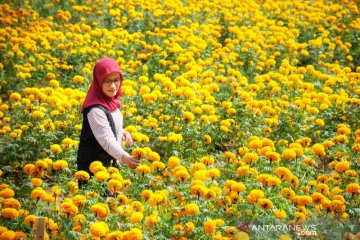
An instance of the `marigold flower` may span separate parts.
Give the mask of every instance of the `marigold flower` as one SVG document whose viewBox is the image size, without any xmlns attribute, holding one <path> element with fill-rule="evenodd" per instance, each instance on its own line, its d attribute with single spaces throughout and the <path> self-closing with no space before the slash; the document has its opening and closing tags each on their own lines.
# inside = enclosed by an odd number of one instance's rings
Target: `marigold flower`
<svg viewBox="0 0 360 240">
<path fill-rule="evenodd" d="M 262 198 L 258 200 L 257 203 L 262 209 L 267 210 L 271 209 L 273 205 L 272 201 L 268 199 L 264 198 Z"/>
<path fill-rule="evenodd" d="M 138 174 L 142 174 L 143 175 L 152 173 L 151 172 L 151 168 L 149 166 L 145 165 L 140 165 L 135 168 L 137 169 L 135 169 Z"/>
<path fill-rule="evenodd" d="M 45 115 L 42 111 L 38 110 L 34 110 L 36 111 L 33 111 L 32 116 L 34 119 L 40 119 L 44 118 L 44 114 Z"/>
<path fill-rule="evenodd" d="M 184 112 L 183 116 L 185 123 L 189 123 L 193 122 L 193 121 L 195 117 L 192 112 Z"/>
<path fill-rule="evenodd" d="M 68 162 L 65 160 L 58 160 L 53 163 L 53 168 L 55 171 L 60 170 L 62 170 L 68 167 Z"/>
<path fill-rule="evenodd" d="M 168 160 L 168 166 L 173 169 L 178 166 L 180 165 L 180 160 L 179 158 L 175 156 L 171 156 Z"/>
<path fill-rule="evenodd" d="M 287 217 L 285 216 L 287 216 L 285 211 L 281 209 L 282 210 L 277 209 L 275 210 L 274 211 L 274 216 L 279 219 L 283 219 Z"/>
<path fill-rule="evenodd" d="M 216 221 L 212 220 L 208 220 L 204 223 L 203 227 L 205 231 L 205 232 L 210 233 L 215 233 L 216 229 Z"/>
<path fill-rule="evenodd" d="M 122 187 L 122 182 L 120 180 L 112 179 L 108 181 L 108 186 L 111 192 L 115 193 L 116 192 L 120 191 Z"/>
<path fill-rule="evenodd" d="M 335 168 L 335 170 L 338 172 L 343 172 L 349 169 L 350 167 L 350 163 L 347 161 L 343 161 L 336 163 Z"/>
<path fill-rule="evenodd" d="M 87 200 L 85 196 L 81 195 L 78 195 L 74 196 L 74 197 L 72 201 L 75 205 L 75 206 L 80 207 L 80 208 L 85 206 Z"/>
<path fill-rule="evenodd" d="M 101 221 L 102 222 L 97 222 L 93 223 L 90 227 L 90 231 L 93 237 L 99 237 L 97 238 L 105 237 L 108 231 L 109 231 L 109 227 L 105 222 Z"/>
<path fill-rule="evenodd" d="M 209 144 L 213 141 L 212 140 L 211 136 L 206 134 L 205 136 L 204 134 L 203 140 L 204 138 L 204 142 L 205 144 Z"/>
<path fill-rule="evenodd" d="M 5 187 L 7 188 L 2 189 L 0 192 L 0 197 L 3 198 L 12 198 L 15 194 L 15 193 L 12 189 Z"/>
<path fill-rule="evenodd" d="M 14 231 L 10 230 L 5 230 L 4 232 L 0 233 L 0 239 L 5 240 L 10 240 L 15 239 L 16 233 Z"/>
<path fill-rule="evenodd" d="M 82 180 L 86 181 L 90 179 L 90 176 L 88 172 L 84 171 L 77 171 L 74 175 L 75 179 L 78 180 Z"/>
<path fill-rule="evenodd" d="M 13 198 L 8 198 L 4 200 L 3 203 L 4 207 L 13 208 L 19 210 L 21 206 L 21 204 L 17 199 Z"/>
<path fill-rule="evenodd" d="M 258 154 L 250 152 L 247 153 L 246 152 L 242 159 L 245 162 L 251 164 L 251 163 L 255 163 L 258 159 L 259 158 Z"/>
<path fill-rule="evenodd" d="M 193 215 L 192 216 L 196 215 L 199 211 L 200 210 L 198 205 L 194 203 L 190 203 L 190 204 L 185 205 L 185 213 L 189 215 Z"/>
<path fill-rule="evenodd" d="M 290 181 L 292 177 L 292 173 L 291 172 L 288 168 L 284 167 L 279 167 L 277 168 L 276 168 L 274 172 L 275 172 L 276 175 L 280 177 L 281 180 Z"/>
<path fill-rule="evenodd" d="M 132 152 L 132 156 L 138 159 L 144 158 L 146 155 L 146 151 L 142 148 L 135 148 Z"/>
<path fill-rule="evenodd" d="M 282 153 L 282 155 L 285 159 L 290 160 L 294 159 L 297 155 L 295 150 L 290 148 L 286 148 Z"/>
<path fill-rule="evenodd" d="M 213 156 L 205 156 L 201 158 L 200 161 L 200 162 L 205 164 L 205 165 L 209 166 L 213 164 L 214 164 L 215 160 Z"/>
<path fill-rule="evenodd" d="M 106 171 L 97 171 L 95 174 L 95 176 L 96 180 L 100 182 L 104 182 L 108 180 L 110 178 L 110 174 Z"/>
<path fill-rule="evenodd" d="M 353 196 L 356 196 L 360 194 L 360 185 L 356 183 L 351 183 L 347 185 L 346 188 L 346 192 L 347 192 Z"/>
<path fill-rule="evenodd" d="M 77 183 L 73 181 L 69 181 L 67 185 L 68 186 L 68 190 L 70 194 L 77 194 L 78 192 L 78 185 Z"/>
<path fill-rule="evenodd" d="M 300 196 L 296 196 L 295 199 L 296 202 L 298 206 L 304 206 L 308 204 L 311 204 L 312 202 L 312 198 L 310 196 L 306 195 L 298 195 Z"/>
<path fill-rule="evenodd" d="M 131 214 L 130 217 L 130 222 L 134 224 L 141 222 L 141 221 L 143 218 L 144 217 L 142 212 L 135 212 Z"/>
<path fill-rule="evenodd" d="M 152 151 L 148 153 L 147 156 L 148 160 L 151 161 L 160 161 L 160 155 L 156 152 Z"/>
<path fill-rule="evenodd" d="M 97 217 L 101 218 L 102 219 L 107 217 L 108 216 L 109 216 L 110 211 L 108 205 L 103 203 L 99 203 L 92 205 L 90 208 L 91 212 L 93 212 L 96 216 Z"/>
<path fill-rule="evenodd" d="M 16 208 L 6 207 L 1 210 L 2 216 L 4 216 L 4 217 L 12 219 L 17 218 L 19 217 L 19 213 L 17 209 Z"/>
<path fill-rule="evenodd" d="M 254 189 L 253 191 L 252 189 L 247 197 L 248 202 L 249 202 L 253 204 L 257 203 L 258 199 L 260 199 L 264 197 L 264 192 L 262 190 Z"/>
<path fill-rule="evenodd" d="M 140 240 L 142 239 L 142 231 L 140 229 L 136 228 L 131 228 L 130 231 L 125 231 L 123 234 L 123 239 Z"/>
<path fill-rule="evenodd" d="M 61 148 L 59 144 L 53 144 L 52 146 L 51 144 L 50 151 L 54 153 L 58 153 L 61 152 Z"/>
<path fill-rule="evenodd" d="M 317 155 L 321 157 L 322 157 L 326 156 L 325 147 L 321 144 L 317 143 L 313 145 L 312 148 L 313 152 Z"/>
<path fill-rule="evenodd" d="M 60 206 L 60 214 L 65 217 L 74 217 L 78 212 L 78 207 L 76 205 L 69 201 L 64 201 Z"/>
</svg>

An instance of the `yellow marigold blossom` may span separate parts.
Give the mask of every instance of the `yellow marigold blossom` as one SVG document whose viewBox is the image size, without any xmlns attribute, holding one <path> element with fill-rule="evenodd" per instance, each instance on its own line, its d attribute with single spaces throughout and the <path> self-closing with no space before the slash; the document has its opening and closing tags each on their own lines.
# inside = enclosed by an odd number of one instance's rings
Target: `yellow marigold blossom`
<svg viewBox="0 0 360 240">
<path fill-rule="evenodd" d="M 262 198 L 258 200 L 257 203 L 262 209 L 267 210 L 271 209 L 273 206 L 273 204 L 271 200 L 264 198 Z"/>
<path fill-rule="evenodd" d="M 251 163 L 255 163 L 258 159 L 259 157 L 257 153 L 249 152 L 247 154 L 246 152 L 242 159 L 245 162 L 251 164 Z"/>
<path fill-rule="evenodd" d="M 215 160 L 213 156 L 205 156 L 201 158 L 200 161 L 200 162 L 205 164 L 205 165 L 209 166 L 213 164 L 214 164 Z"/>
<path fill-rule="evenodd" d="M 80 208 L 85 206 L 87 200 L 85 196 L 81 195 L 78 195 L 74 196 L 74 197 L 72 201 L 75 205 L 75 206 L 80 207 Z"/>
<path fill-rule="evenodd" d="M 153 194 L 152 190 L 150 190 L 146 189 L 142 191 L 141 195 L 142 199 L 146 200 L 145 201 L 149 199 L 152 195 Z"/>
<path fill-rule="evenodd" d="M 104 182 L 108 180 L 110 178 L 110 174 L 108 172 L 104 171 L 97 171 L 95 174 L 95 176 L 96 180 L 100 182 Z"/>
<path fill-rule="evenodd" d="M 248 143 L 248 148 L 251 149 L 258 149 L 262 147 L 263 146 L 263 142 L 258 138 L 255 138 L 251 140 Z"/>
<path fill-rule="evenodd" d="M 188 233 L 190 233 L 194 231 L 195 230 L 195 226 L 193 222 L 186 222 L 184 225 L 184 230 Z"/>
<path fill-rule="evenodd" d="M 347 185 L 346 188 L 346 192 L 347 192 L 353 196 L 358 196 L 360 193 L 360 185 L 356 183 L 351 183 Z"/>
<path fill-rule="evenodd" d="M 335 168 L 335 170 L 338 172 L 343 172 L 349 169 L 350 167 L 350 163 L 347 161 L 343 161 L 336 163 Z"/>
<path fill-rule="evenodd" d="M 16 208 L 6 207 L 1 210 L 2 216 L 4 216 L 4 217 L 12 219 L 17 218 L 19 217 L 19 213 L 17 209 Z"/>
<path fill-rule="evenodd" d="M 143 213 L 141 212 L 135 212 L 131 214 L 130 217 L 130 222 L 134 224 L 139 223 L 143 218 Z"/>
<path fill-rule="evenodd" d="M 61 148 L 59 144 L 53 144 L 52 146 L 51 144 L 50 151 L 54 153 L 58 153 L 61 152 Z"/>
<path fill-rule="evenodd" d="M 190 203 L 190 204 L 185 205 L 185 213 L 189 215 L 193 215 L 192 216 L 196 215 L 199 211 L 200 210 L 198 205 L 194 203 Z"/>
<path fill-rule="evenodd" d="M 103 203 L 99 203 L 92 205 L 90 208 L 91 212 L 93 212 L 96 216 L 97 217 L 102 219 L 107 217 L 108 216 L 109 216 L 110 211 L 108 205 Z"/>
<path fill-rule="evenodd" d="M 252 203 L 253 204 L 257 203 L 258 200 L 262 198 L 264 198 L 264 192 L 262 190 L 254 189 L 255 190 L 251 190 L 247 197 L 248 202 Z"/>
<path fill-rule="evenodd" d="M 325 196 L 323 194 L 316 192 L 311 195 L 313 205 L 314 204 L 322 204 L 325 199 Z"/>
<path fill-rule="evenodd" d="M 138 174 L 142 174 L 143 175 L 152 173 L 151 172 L 151 168 L 148 166 L 143 164 L 138 166 L 137 165 L 136 169 L 135 169 Z"/>
<path fill-rule="evenodd" d="M 12 93 L 11 93 L 9 97 L 10 101 L 17 102 L 15 101 L 20 101 L 22 97 L 21 96 L 19 93 L 15 92 L 14 92 Z"/>
<path fill-rule="evenodd" d="M 132 156 L 138 159 L 144 158 L 146 155 L 146 151 L 142 148 L 135 148 L 132 152 Z"/>
<path fill-rule="evenodd" d="M 282 155 L 284 159 L 290 160 L 294 159 L 297 155 L 295 150 L 291 148 L 287 148 L 283 150 Z"/>
<path fill-rule="evenodd" d="M 285 211 L 281 209 L 282 210 L 277 209 L 275 210 L 274 211 L 274 216 L 279 219 L 285 219 L 287 215 Z"/>
<path fill-rule="evenodd" d="M 204 139 L 204 143 L 206 144 L 210 144 L 212 140 L 211 136 L 206 134 L 205 136 L 204 134 L 204 138 L 202 139 Z"/>
<path fill-rule="evenodd" d="M 88 172 L 84 171 L 80 170 L 82 171 L 77 171 L 74 175 L 75 179 L 78 180 L 82 180 L 86 181 L 90 179 L 90 176 Z"/>
<path fill-rule="evenodd" d="M 108 182 L 108 186 L 111 192 L 115 193 L 116 192 L 120 191 L 122 187 L 122 182 L 119 180 L 114 179 L 110 179 Z"/>
<path fill-rule="evenodd" d="M 173 172 L 175 179 L 185 180 L 183 181 L 185 181 L 189 179 L 190 178 L 190 174 L 188 172 L 186 168 L 180 168 L 177 170 L 176 171 L 176 167 L 174 170 L 174 174 Z"/>
<path fill-rule="evenodd" d="M 19 210 L 21 206 L 21 204 L 17 199 L 13 198 L 8 198 L 4 200 L 3 203 L 4 207 L 13 208 Z"/>
<path fill-rule="evenodd" d="M 207 220 L 204 224 L 203 227 L 205 231 L 205 232 L 210 233 L 215 233 L 216 229 L 216 221 L 209 219 L 211 220 Z"/>
<path fill-rule="evenodd" d="M 62 170 L 68 167 L 68 162 L 65 160 L 58 160 L 53 163 L 53 168 L 55 171 L 60 170 Z"/>
<path fill-rule="evenodd" d="M 276 175 L 280 177 L 281 180 L 290 181 L 292 177 L 292 173 L 288 168 L 284 167 L 280 167 L 276 168 L 274 172 L 275 172 Z"/>
<path fill-rule="evenodd" d="M 221 173 L 220 172 L 217 168 L 211 168 L 213 169 L 209 169 L 206 173 L 208 177 L 214 179 L 214 178 L 218 178 L 219 177 Z"/>
<path fill-rule="evenodd" d="M 16 233 L 14 231 L 10 230 L 5 230 L 4 232 L 0 233 L 0 239 L 9 240 L 15 239 L 16 235 Z"/>
<path fill-rule="evenodd" d="M 105 222 L 101 221 L 102 222 L 97 222 L 93 223 L 90 227 L 90 231 L 93 237 L 99 237 L 97 238 L 105 237 L 107 234 L 109 230 L 109 227 Z"/>
<path fill-rule="evenodd" d="M 41 185 L 43 181 L 42 180 L 41 178 L 32 178 L 31 181 L 32 185 L 37 187 Z"/>
<path fill-rule="evenodd" d="M 35 188 L 33 191 L 32 189 L 31 196 L 32 198 L 45 200 L 47 198 L 47 194 L 45 190 L 40 187 Z"/>
<path fill-rule="evenodd" d="M 195 117 L 192 112 L 184 112 L 183 117 L 183 118 L 185 122 L 185 123 L 189 123 L 194 122 L 192 121 L 196 118 Z"/>
<path fill-rule="evenodd" d="M 293 200 L 295 196 L 295 192 L 291 189 L 287 188 L 283 188 L 280 192 L 281 196 L 285 198 L 285 199 L 292 200 Z"/>
<path fill-rule="evenodd" d="M 156 152 L 152 151 L 148 153 L 147 156 L 148 160 L 151 161 L 160 161 L 160 155 Z"/>
<path fill-rule="evenodd" d="M 74 217 L 78 212 L 78 207 L 74 204 L 73 203 L 68 201 L 64 201 L 60 206 L 60 214 L 65 217 Z"/>
<path fill-rule="evenodd" d="M 36 110 L 32 112 L 32 117 L 35 119 L 40 119 L 44 118 L 44 114 L 45 115 L 42 111 L 38 110 Z"/>
<path fill-rule="evenodd" d="M 304 206 L 308 204 L 311 204 L 312 202 L 312 198 L 310 196 L 306 195 L 299 195 L 295 197 L 295 200 L 298 206 Z"/>
<path fill-rule="evenodd" d="M 321 144 L 317 143 L 312 146 L 312 151 L 317 155 L 321 157 L 325 157 L 326 156 L 325 147 Z"/>
</svg>

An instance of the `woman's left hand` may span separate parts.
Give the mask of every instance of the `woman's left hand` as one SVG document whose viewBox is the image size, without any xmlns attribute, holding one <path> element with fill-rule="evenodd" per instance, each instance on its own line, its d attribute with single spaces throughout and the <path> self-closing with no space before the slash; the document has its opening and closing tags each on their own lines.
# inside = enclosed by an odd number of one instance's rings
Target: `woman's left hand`
<svg viewBox="0 0 360 240">
<path fill-rule="evenodd" d="M 127 147 L 128 147 L 132 146 L 133 142 L 131 135 L 129 132 L 124 130 L 123 132 L 122 141 L 124 141 Z"/>
</svg>

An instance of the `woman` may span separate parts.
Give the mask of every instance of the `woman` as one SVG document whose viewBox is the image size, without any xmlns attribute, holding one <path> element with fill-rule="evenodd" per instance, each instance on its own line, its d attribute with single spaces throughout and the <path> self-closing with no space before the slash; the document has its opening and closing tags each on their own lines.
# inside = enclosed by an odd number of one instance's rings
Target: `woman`
<svg viewBox="0 0 360 240">
<path fill-rule="evenodd" d="M 83 126 L 81 131 L 77 162 L 78 170 L 83 170 L 92 174 L 89 169 L 90 164 L 94 161 L 101 161 L 105 167 L 115 166 L 119 163 L 125 164 L 133 169 L 140 164 L 140 160 L 133 157 L 126 152 L 122 147 L 122 140 L 128 146 L 132 146 L 132 139 L 130 133 L 123 129 L 123 118 L 120 109 L 120 104 L 119 100 L 122 94 L 121 88 L 123 76 L 118 63 L 113 58 L 104 58 L 97 62 L 93 70 L 93 79 L 82 107 L 83 119 Z"/>
</svg>

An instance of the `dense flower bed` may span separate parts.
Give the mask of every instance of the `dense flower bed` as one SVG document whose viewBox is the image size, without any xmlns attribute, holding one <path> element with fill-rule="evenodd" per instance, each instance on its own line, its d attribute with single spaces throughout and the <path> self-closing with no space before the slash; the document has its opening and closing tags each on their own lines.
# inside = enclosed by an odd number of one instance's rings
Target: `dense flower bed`
<svg viewBox="0 0 360 240">
<path fill-rule="evenodd" d="M 359 10 L 355 0 L 330 1 L 262 0 L 222 1 L 86 0 L 22 1 L 0 5 L 0 79 L 1 83 L 0 114 L 0 239 L 34 239 L 37 216 L 46 217 L 47 239 L 293 239 L 299 238 L 326 239 L 352 239 L 359 235 L 360 104 L 360 25 Z M 134 170 L 127 168 L 105 168 L 97 161 L 90 167 L 95 176 L 76 170 L 75 161 L 82 120 L 80 108 L 92 78 L 92 66 L 102 57 L 113 57 L 119 62 L 126 78 L 123 83 L 122 109 L 126 128 L 132 135 L 136 145 L 125 150 L 142 159 L 142 164 Z M 78 187 L 77 180 L 89 179 L 88 184 Z"/>
</svg>

